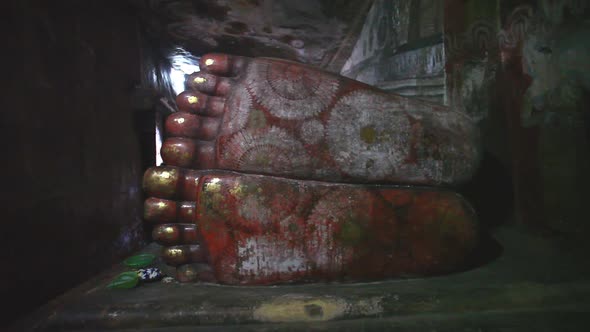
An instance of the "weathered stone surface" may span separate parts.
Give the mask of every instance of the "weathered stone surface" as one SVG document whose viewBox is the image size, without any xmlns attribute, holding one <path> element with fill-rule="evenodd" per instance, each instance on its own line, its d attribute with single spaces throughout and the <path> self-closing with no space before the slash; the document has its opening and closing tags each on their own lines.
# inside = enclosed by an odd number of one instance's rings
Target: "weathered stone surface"
<svg viewBox="0 0 590 332">
<path fill-rule="evenodd" d="M 295 1 L 288 0 L 256 1 L 183 0 L 165 1 L 158 0 L 154 1 L 129 0 L 142 14 L 142 21 L 149 35 L 159 39 L 162 45 L 166 45 L 172 54 L 173 49 L 170 45 L 183 48 L 197 56 L 205 53 L 217 51 L 229 52 L 247 56 L 271 56 L 301 61 L 337 71 L 350 53 L 349 44 L 355 41 L 371 1 L 332 0 L 328 1 L 305 0 Z"/>
<path fill-rule="evenodd" d="M 109 271 L 60 297 L 15 327 L 15 331 L 40 330 L 44 331 L 141 329 L 146 331 L 233 330 L 260 330 L 287 331 L 300 330 L 345 331 L 398 329 L 402 331 L 471 331 L 479 329 L 493 331 L 534 331 L 583 330 L 590 307 L 590 272 L 585 253 L 571 251 L 569 240 L 558 241 L 528 236 L 513 229 L 505 228 L 495 233 L 503 248 L 503 255 L 484 266 L 461 273 L 435 278 L 399 280 L 372 283 L 350 284 L 324 284 L 269 287 L 233 287 L 191 283 L 147 284 L 132 290 L 111 291 L 103 288 L 123 267 Z M 161 249 L 153 244 L 147 250 L 157 252 Z"/>
<path fill-rule="evenodd" d="M 373 4 L 351 55 L 341 70 L 341 74 L 368 84 L 375 85 L 388 91 L 406 96 L 421 98 L 444 104 L 446 99 L 444 79 L 444 67 L 445 59 L 441 34 L 443 13 L 441 1 L 379 0 Z"/>
<path fill-rule="evenodd" d="M 394 82 L 406 79 L 427 78 L 436 78 L 441 77 L 444 71 L 445 60 L 442 43 L 432 46 L 428 46 L 393 55 L 386 58 L 381 58 L 379 63 L 373 63 L 369 66 L 359 69 L 355 74 L 354 78 L 362 82 L 373 85 L 388 84 L 384 82 L 392 81 Z M 420 83 L 418 81 L 407 83 Z"/>
<path fill-rule="evenodd" d="M 187 76 L 187 90 L 178 96 L 177 103 L 181 111 L 168 117 L 165 130 L 170 137 L 161 145 L 164 163 L 184 168 L 232 170 L 262 175 L 249 175 L 219 171 L 191 171 L 178 168 L 159 168 L 146 171 L 144 187 L 150 197 L 146 202 L 146 216 L 148 221 L 196 223 L 202 246 L 189 245 L 168 247 L 163 252 L 163 259 L 173 266 L 209 260 L 217 281 L 228 284 L 265 284 L 341 280 L 372 280 L 410 275 L 434 275 L 459 270 L 478 243 L 478 232 L 473 211 L 462 198 L 451 192 L 390 186 L 346 185 L 341 182 L 433 184 L 453 183 L 468 179 L 478 165 L 478 134 L 469 117 L 440 105 L 389 94 L 361 83 L 298 63 L 277 59 L 242 57 L 224 54 L 207 54 L 199 61 L 203 71 Z M 179 226 L 158 226 L 154 233 L 160 243 L 181 244 Z M 168 198 L 183 199 L 187 195 L 196 195 L 196 204 L 182 203 L 195 211 L 193 215 L 183 212 L 182 205 Z M 179 280 L 198 279 L 198 272 L 179 267 Z M 407 66 L 413 55 L 405 52 L 396 67 Z M 313 182 L 309 180 L 329 181 L 342 183 Z"/>
<path fill-rule="evenodd" d="M 452 192 L 391 186 L 348 185 L 301 181 L 217 171 L 191 171 L 192 177 L 200 179 L 194 189 L 198 192 L 196 203 L 195 226 L 180 224 L 159 225 L 156 229 L 156 240 L 171 244 L 181 244 L 180 235 L 174 232 L 179 227 L 199 230 L 204 249 L 214 267 L 217 280 L 228 283 L 261 283 L 284 282 L 312 279 L 371 279 L 397 275 L 441 273 L 458 269 L 478 241 L 476 222 L 468 204 Z M 168 262 L 177 265 L 192 261 L 193 253 L 185 247 L 169 247 L 164 253 Z M 237 262 L 260 261 L 260 265 L 241 268 Z M 168 227 L 172 231 L 171 240 L 159 234 Z M 164 174 L 166 168 L 162 167 L 156 172 Z M 252 268 L 251 280 L 245 277 Z M 234 280 L 236 273 L 244 275 Z M 312 250 L 316 258 L 309 258 Z M 195 236 L 191 236 L 192 241 L 199 241 Z M 203 260 L 205 256 L 197 256 L 198 260 Z M 326 261 L 332 256 L 336 261 Z M 176 196 L 171 190 L 168 195 Z"/>
<path fill-rule="evenodd" d="M 176 278 L 181 282 L 216 282 L 215 275 L 213 270 L 210 265 L 198 263 L 192 263 L 190 264 L 185 264 L 178 267 L 176 271 Z"/>
<path fill-rule="evenodd" d="M 190 178 L 199 179 L 194 185 L 197 195 L 193 224 L 160 224 L 154 231 L 156 240 L 167 245 L 201 241 L 202 250 L 195 246 L 172 246 L 164 251 L 165 260 L 174 266 L 207 259 L 213 265 L 216 279 L 225 283 L 251 283 L 260 284 L 301 281 L 342 279 L 361 280 L 415 274 L 424 275 L 444 273 L 460 268 L 478 242 L 478 232 L 475 218 L 467 202 L 454 193 L 441 190 L 378 185 L 353 185 L 297 180 L 210 170 L 206 171 L 190 171 Z M 164 193 L 177 198 L 178 183 L 174 182 L 172 190 L 147 191 L 148 195 Z M 167 166 L 151 172 L 161 174 L 167 173 Z M 155 181 L 150 175 L 145 181 Z M 180 229 L 190 230 L 181 234 Z M 201 233 L 199 239 L 194 231 Z"/>
<path fill-rule="evenodd" d="M 413 78 L 383 81 L 376 84 L 377 87 L 386 91 L 408 97 L 413 97 L 439 103 L 443 103 L 446 95 L 444 75 L 438 75 L 431 77 Z"/>
<path fill-rule="evenodd" d="M 477 168 L 480 154 L 478 129 L 468 116 L 444 106 L 384 92 L 359 82 L 335 75 L 298 63 L 275 59 L 238 57 L 224 54 L 208 54 L 201 59 L 201 65 L 206 72 L 195 73 L 187 78 L 187 86 L 195 90 L 180 95 L 177 101 L 182 112 L 174 117 L 176 123 L 170 126 L 170 137 L 162 144 L 162 158 L 167 165 L 200 169 L 220 169 L 324 181 L 365 183 L 452 184 L 468 180 Z M 188 132 L 200 133 L 197 138 L 183 136 Z M 215 125 L 205 125 L 205 121 L 216 121 Z M 185 119 L 195 117 L 194 112 L 201 121 Z"/>
<path fill-rule="evenodd" d="M 579 235 L 582 239 L 590 231 L 586 222 L 589 216 L 582 199 L 590 181 L 587 170 L 590 164 L 589 143 L 588 92 L 590 88 L 590 77 L 588 67 L 590 50 L 589 35 L 590 2 L 586 1 L 461 1 L 448 0 L 445 7 L 445 41 L 447 86 L 451 103 L 472 116 L 481 125 L 486 149 L 511 170 L 515 206 L 519 221 L 547 232 L 556 231 Z"/>
<path fill-rule="evenodd" d="M 231 284 L 265 284 L 320 280 L 373 280 L 410 275 L 430 275 L 450 272 L 462 268 L 478 243 L 479 237 L 475 217 L 467 202 L 453 192 L 388 186 L 345 185 L 283 179 L 264 176 L 214 173 L 201 176 L 199 197 L 196 204 L 198 228 L 216 277 L 219 282 Z"/>
<path fill-rule="evenodd" d="M 350 185 L 303 181 L 217 171 L 190 171 L 191 177 L 199 179 L 194 188 L 197 192 L 195 226 L 180 224 L 159 225 L 156 229 L 156 240 L 171 244 L 181 244 L 180 235 L 173 231 L 180 227 L 200 231 L 203 248 L 214 267 L 217 280 L 227 283 L 266 283 L 299 281 L 317 279 L 369 279 L 412 274 L 435 274 L 455 270 L 461 266 L 478 241 L 476 222 L 468 204 L 457 195 L 451 192 L 414 188 L 387 186 Z M 168 247 L 164 253 L 168 262 L 177 265 L 194 261 L 189 247 Z M 160 237 L 161 231 L 168 228 L 172 231 L 171 239 Z M 163 190 L 171 196 L 178 195 L 172 190 Z M 166 173 L 166 167 L 161 167 L 156 173 Z M 198 260 L 204 260 L 199 251 Z M 193 242 L 199 240 L 192 235 Z"/>
</svg>

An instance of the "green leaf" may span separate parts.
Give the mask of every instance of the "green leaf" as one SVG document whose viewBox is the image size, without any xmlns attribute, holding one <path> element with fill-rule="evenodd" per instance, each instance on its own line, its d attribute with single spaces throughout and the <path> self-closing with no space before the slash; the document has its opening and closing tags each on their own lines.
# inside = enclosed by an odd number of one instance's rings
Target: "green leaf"
<svg viewBox="0 0 590 332">
<path fill-rule="evenodd" d="M 132 268 L 140 268 L 145 267 L 149 265 L 155 260 L 156 256 L 152 254 L 142 254 L 134 256 L 127 258 L 124 262 L 124 264 Z"/>
<path fill-rule="evenodd" d="M 118 275 L 112 282 L 107 285 L 107 288 L 116 289 L 129 289 L 134 287 L 138 284 L 139 278 L 137 272 L 133 271 L 129 272 L 124 272 Z"/>
</svg>

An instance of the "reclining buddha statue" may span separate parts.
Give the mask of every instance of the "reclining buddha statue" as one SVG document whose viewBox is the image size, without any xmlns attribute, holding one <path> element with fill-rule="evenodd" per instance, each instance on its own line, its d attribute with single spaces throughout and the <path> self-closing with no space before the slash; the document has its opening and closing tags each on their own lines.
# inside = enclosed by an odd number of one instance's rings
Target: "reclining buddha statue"
<svg viewBox="0 0 590 332">
<path fill-rule="evenodd" d="M 251 58 L 221 54 L 206 54 L 200 60 L 201 71 L 187 77 L 185 90 L 177 98 L 178 111 L 169 116 L 165 124 L 166 136 L 161 152 L 165 165 L 148 169 L 144 176 L 144 190 L 149 197 L 145 202 L 145 219 L 154 224 L 153 239 L 163 245 L 162 259 L 176 267 L 181 280 L 214 280 L 221 284 L 256 285 L 321 281 L 367 281 L 398 277 L 436 275 L 461 270 L 478 244 L 479 233 L 474 212 L 466 200 L 447 187 L 470 179 L 478 165 L 480 152 L 478 128 L 468 116 L 447 107 L 382 91 L 372 86 L 295 62 L 268 58 Z M 203 264 L 209 266 L 209 274 L 197 269 Z"/>
</svg>

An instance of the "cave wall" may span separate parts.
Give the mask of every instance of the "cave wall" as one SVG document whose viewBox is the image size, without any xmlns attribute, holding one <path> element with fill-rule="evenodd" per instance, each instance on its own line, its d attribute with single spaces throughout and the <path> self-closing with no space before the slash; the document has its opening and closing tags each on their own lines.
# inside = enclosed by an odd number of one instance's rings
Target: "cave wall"
<svg viewBox="0 0 590 332">
<path fill-rule="evenodd" d="M 329 71 L 337 72 L 348 57 L 373 0 L 354 1 L 346 0 L 250 0 L 236 1 L 214 0 L 127 0 L 139 14 L 147 35 L 157 43 L 164 58 L 179 47 L 197 57 L 210 52 L 221 52 L 244 56 L 274 57 L 298 61 L 317 66 Z"/>
<path fill-rule="evenodd" d="M 472 117 L 482 131 L 484 154 L 480 169 L 472 182 L 458 188 L 474 204 L 485 224 L 498 225 L 510 218 L 544 233 L 583 234 L 590 229 L 587 222 L 589 215 L 584 206 L 585 191 L 589 184 L 589 119 L 588 104 L 590 49 L 588 24 L 590 2 L 577 0 L 498 0 L 494 1 L 462 0 L 431 1 L 427 0 L 376 0 L 369 11 L 358 39 L 340 74 L 380 87 L 391 92 L 445 104 Z"/>
<path fill-rule="evenodd" d="M 473 180 L 454 188 L 462 194 L 475 206 L 482 224 L 493 226 L 504 223 L 512 212 L 512 188 L 507 164 L 502 164 L 497 154 L 505 155 L 505 132 L 488 130 L 490 120 L 497 121 L 497 117 L 489 118 L 487 109 L 494 107 L 494 98 L 490 97 L 491 82 L 495 82 L 490 76 L 495 74 L 494 67 L 488 68 L 486 57 L 481 55 L 480 47 L 467 44 L 463 35 L 465 20 L 478 20 L 463 15 L 464 1 L 457 1 L 453 8 L 448 6 L 454 3 L 429 0 L 376 0 L 368 13 L 365 23 L 350 57 L 342 69 L 342 74 L 394 93 L 448 105 L 458 111 L 471 115 L 477 121 L 485 135 L 486 146 L 480 168 Z M 452 44 L 458 35 L 461 45 L 467 52 L 455 52 Z M 482 11 L 480 17 L 493 21 L 493 12 Z M 466 59 L 462 53 L 469 53 Z M 495 144 L 487 144 L 488 140 Z M 501 118 L 500 123 L 506 122 Z M 486 115 L 477 117 L 481 113 Z"/>
<path fill-rule="evenodd" d="M 342 75 L 376 86 L 387 91 L 407 96 L 429 100 L 440 103 L 445 103 L 444 60 L 444 52 L 442 36 L 443 18 L 443 9 L 442 2 L 433 0 L 376 0 L 368 13 L 362 30 L 350 56 L 341 70 Z"/>
<path fill-rule="evenodd" d="M 282 21 L 274 20 L 270 30 L 257 25 L 256 15 L 252 16 L 252 27 L 242 31 L 228 19 L 216 40 L 199 40 L 185 28 L 195 21 L 182 15 L 182 24 L 167 23 L 162 36 L 174 36 L 199 52 L 223 49 L 234 38 L 247 44 L 232 44 L 233 50 L 252 55 L 275 48 L 276 55 L 297 59 L 335 71 L 343 63 L 342 74 L 399 94 L 445 103 L 472 116 L 482 129 L 486 151 L 499 163 L 489 173 L 507 169 L 513 179 L 517 220 L 522 224 L 583 237 L 590 229 L 589 214 L 585 206 L 585 191 L 590 184 L 588 93 L 590 83 L 588 30 L 589 6 L 584 0 L 444 0 L 375 0 L 364 23 L 360 24 L 358 41 L 341 49 L 335 40 L 354 40 L 356 14 L 362 6 L 356 1 L 349 14 L 338 16 L 326 10 L 341 3 L 325 1 L 307 19 L 332 24 L 338 33 L 301 33 L 310 26 L 277 26 Z M 10 52 L 5 52 L 9 84 L 3 101 L 0 124 L 4 157 L 2 203 L 4 229 L 1 233 L 3 271 L 1 295 L 11 303 L 2 313 L 2 322 L 33 308 L 118 261 L 145 243 L 146 238 L 141 219 L 142 209 L 141 175 L 146 166 L 153 164 L 153 119 L 150 115 L 151 100 L 140 110 L 132 92 L 141 84 L 142 48 L 135 8 L 126 8 L 123 2 L 67 1 L 49 4 L 32 0 L 7 2 L 9 14 L 3 32 Z M 479 198 L 487 204 L 475 206 L 484 216 L 494 212 L 508 196 L 504 190 L 490 190 L 498 178 L 477 181 L 476 191 L 489 193 Z M 289 6 L 271 13 L 291 13 L 300 7 L 317 8 L 316 2 L 282 2 L 276 4 Z M 253 1 L 241 11 L 240 18 L 249 16 Z M 199 14 L 201 1 L 194 1 L 192 10 Z M 174 2 L 151 1 L 167 8 Z M 212 44 L 194 46 L 190 41 Z M 318 45 L 330 45 L 326 53 Z M 242 37 L 249 33 L 259 33 L 253 37 Z M 165 19 L 178 12 L 170 10 Z"/>
<path fill-rule="evenodd" d="M 133 90 L 140 82 L 140 46 L 135 15 L 116 2 L 92 1 L 68 1 L 50 2 L 31 0 L 6 2 L 8 17 L 3 33 L 6 45 L 4 73 L 8 73 L 0 120 L 3 160 L 2 221 L 1 297 L 4 301 L 0 322 L 5 323 L 32 309 L 92 276 L 100 270 L 117 262 L 145 243 L 145 234 L 142 227 L 141 180 L 143 168 L 153 157 L 144 154 L 153 139 L 153 121 L 146 127 L 146 115 L 134 109 Z"/>
<path fill-rule="evenodd" d="M 589 115 L 588 109 L 589 95 L 590 32 L 589 28 L 590 2 L 574 0 L 514 0 L 482 1 L 446 0 L 445 5 L 445 40 L 447 87 L 450 103 L 469 114 L 479 123 L 484 134 L 485 148 L 510 170 L 513 181 L 515 220 L 545 234 L 562 234 L 584 238 L 590 230 L 587 221 L 590 216 L 584 201 L 585 192 L 590 184 Z"/>
</svg>

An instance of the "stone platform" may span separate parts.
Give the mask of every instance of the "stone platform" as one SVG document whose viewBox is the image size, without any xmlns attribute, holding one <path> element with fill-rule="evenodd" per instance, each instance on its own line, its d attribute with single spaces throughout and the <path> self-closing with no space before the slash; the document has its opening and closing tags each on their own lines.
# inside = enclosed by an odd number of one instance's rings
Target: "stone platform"
<svg viewBox="0 0 590 332">
<path fill-rule="evenodd" d="M 130 290 L 113 290 L 104 288 L 113 277 L 125 269 L 123 265 L 117 266 L 59 297 L 13 327 L 15 331 L 92 331 L 96 330 L 133 331 L 394 331 L 587 331 L 590 327 L 590 267 L 587 256 L 588 250 L 581 249 L 579 244 L 554 237 L 534 236 L 512 227 L 504 227 L 493 232 L 500 249 L 497 256 L 483 266 L 448 276 L 423 279 L 411 279 L 359 284 L 323 284 L 256 287 L 223 286 L 208 284 L 155 283 L 142 285 Z M 144 252 L 157 251 L 158 246 L 153 244 L 145 248 Z"/>
</svg>

